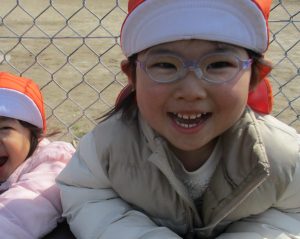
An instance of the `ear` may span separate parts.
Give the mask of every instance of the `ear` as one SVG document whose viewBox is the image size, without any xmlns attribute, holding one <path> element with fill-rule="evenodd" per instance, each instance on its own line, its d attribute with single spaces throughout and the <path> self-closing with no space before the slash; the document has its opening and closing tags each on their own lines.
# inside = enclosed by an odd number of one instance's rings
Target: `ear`
<svg viewBox="0 0 300 239">
<path fill-rule="evenodd" d="M 128 60 L 126 59 L 124 60 L 122 60 L 120 66 L 121 64 L 121 69 L 123 73 L 127 76 L 128 80 L 128 84 L 130 85 L 134 85 L 132 75 L 132 69 L 130 68 L 130 64 Z"/>
<path fill-rule="evenodd" d="M 128 77 L 129 72 L 128 71 L 129 62 L 128 59 L 123 59 L 125 60 L 122 60 L 120 64 L 122 72 L 126 74 Z"/>
</svg>

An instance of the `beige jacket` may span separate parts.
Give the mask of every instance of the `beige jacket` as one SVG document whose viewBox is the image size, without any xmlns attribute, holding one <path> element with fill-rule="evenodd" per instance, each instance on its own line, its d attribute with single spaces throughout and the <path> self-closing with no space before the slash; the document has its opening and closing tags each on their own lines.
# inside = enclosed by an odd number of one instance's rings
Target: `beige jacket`
<svg viewBox="0 0 300 239">
<path fill-rule="evenodd" d="M 108 239 L 120 238 L 125 239 L 183 238 L 217 238 L 245 239 L 268 238 L 300 238 L 300 178 L 299 137 L 294 130 L 271 116 L 257 115 L 247 108 L 242 118 L 229 130 L 221 136 L 223 157 L 213 176 L 208 189 L 203 197 L 203 206 L 198 209 L 187 193 L 186 189 L 173 173 L 173 157 L 164 140 L 154 134 L 152 130 L 142 119 L 126 124 L 116 116 L 100 124 L 91 132 L 83 137 L 73 158 L 57 179 L 60 187 L 64 214 L 67 218 L 73 232 L 77 238 L 91 239 L 95 238 Z"/>
</svg>

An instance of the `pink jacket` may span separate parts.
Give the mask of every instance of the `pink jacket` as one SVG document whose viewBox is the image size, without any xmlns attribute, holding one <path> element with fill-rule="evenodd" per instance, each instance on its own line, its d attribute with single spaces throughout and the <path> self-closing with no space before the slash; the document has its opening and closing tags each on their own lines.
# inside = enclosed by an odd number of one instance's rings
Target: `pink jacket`
<svg viewBox="0 0 300 239">
<path fill-rule="evenodd" d="M 0 232 L 1 238 L 10 239 L 33 239 L 41 237 L 49 232 L 56 227 L 58 221 L 61 217 L 62 210 L 61 206 L 59 190 L 55 183 L 55 177 L 59 174 L 71 157 L 75 150 L 71 144 L 59 141 L 51 142 L 44 138 L 39 144 L 34 154 L 18 167 L 8 180 L 0 185 Z"/>
</svg>

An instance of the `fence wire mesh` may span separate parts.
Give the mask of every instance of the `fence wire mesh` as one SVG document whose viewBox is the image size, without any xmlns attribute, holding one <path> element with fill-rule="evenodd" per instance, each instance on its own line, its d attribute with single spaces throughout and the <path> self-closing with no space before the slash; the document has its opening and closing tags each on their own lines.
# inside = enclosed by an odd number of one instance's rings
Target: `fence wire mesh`
<svg viewBox="0 0 300 239">
<path fill-rule="evenodd" d="M 120 71 L 120 62 L 123 58 L 119 43 L 119 31 L 123 20 L 126 15 L 127 0 L 41 0 L 37 1 L 29 0 L 0 0 L 0 71 L 6 71 L 34 79 L 40 86 L 44 95 L 47 115 L 48 129 L 62 131 L 57 137 L 68 141 L 77 140 L 85 133 L 93 128 L 100 116 L 112 107 L 119 92 L 126 83 L 126 78 Z M 270 77 L 272 83 L 275 103 L 273 113 L 277 117 L 300 131 L 300 26 L 300 0 L 273 0 L 272 10 L 270 15 L 271 43 L 267 55 L 275 65 Z"/>
</svg>

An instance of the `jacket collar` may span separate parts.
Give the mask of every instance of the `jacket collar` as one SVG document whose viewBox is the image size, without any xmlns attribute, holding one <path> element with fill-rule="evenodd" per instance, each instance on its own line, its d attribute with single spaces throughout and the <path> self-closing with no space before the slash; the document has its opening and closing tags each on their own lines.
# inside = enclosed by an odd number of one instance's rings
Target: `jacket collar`
<svg viewBox="0 0 300 239">
<path fill-rule="evenodd" d="M 182 199 L 189 208 L 188 212 L 186 213 L 191 215 L 188 217 L 189 225 L 192 227 L 194 219 L 196 222 L 196 224 L 200 224 L 201 219 L 200 218 L 194 203 L 189 195 L 187 190 L 184 185 L 176 176 L 173 169 L 174 164 L 175 160 L 175 156 L 168 146 L 166 141 L 162 137 L 155 133 L 155 132 L 146 122 L 139 113 L 139 124 L 142 131 L 146 139 L 148 145 L 152 152 L 148 160 L 156 166 L 166 177 L 174 189 Z"/>
<path fill-rule="evenodd" d="M 246 108 L 241 118 L 228 130 L 221 136 L 222 154 L 221 160 L 212 178 L 208 189 L 203 196 L 203 204 L 201 212 L 201 217 L 206 226 L 196 230 L 206 234 L 213 230 L 215 226 L 230 214 L 235 209 L 258 187 L 266 180 L 269 175 L 269 163 L 257 122 L 255 114 L 250 108 Z M 170 183 L 176 191 L 192 210 L 194 213 L 194 224 L 199 225 L 200 219 L 198 212 L 193 202 L 189 196 L 183 184 L 177 178 L 173 172 L 172 167 L 172 153 L 168 147 L 166 141 L 154 132 L 152 128 L 144 121 L 141 115 L 139 115 L 139 125 L 146 139 L 148 145 L 153 153 L 148 159 L 165 175 Z"/>
<path fill-rule="evenodd" d="M 202 229 L 212 231 L 212 229 L 232 212 L 256 189 L 266 180 L 270 173 L 270 167 L 255 114 L 251 109 L 246 108 L 244 113 L 237 123 L 221 136 L 223 151 L 221 161 L 216 170 L 211 180 L 209 188 L 203 196 L 204 203 L 203 204 L 201 215 L 204 222 L 207 227 Z"/>
</svg>

